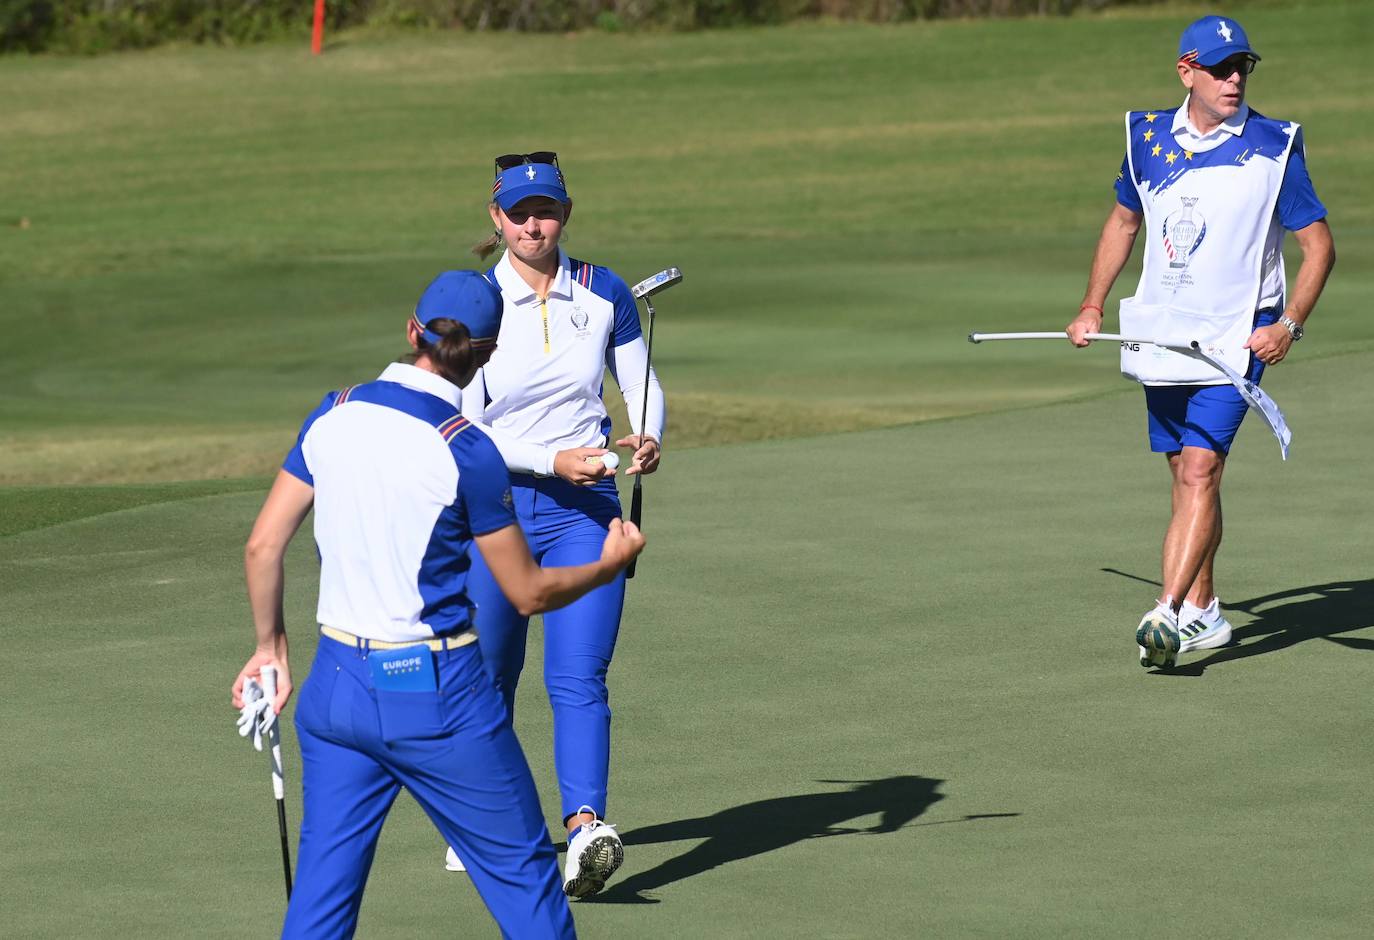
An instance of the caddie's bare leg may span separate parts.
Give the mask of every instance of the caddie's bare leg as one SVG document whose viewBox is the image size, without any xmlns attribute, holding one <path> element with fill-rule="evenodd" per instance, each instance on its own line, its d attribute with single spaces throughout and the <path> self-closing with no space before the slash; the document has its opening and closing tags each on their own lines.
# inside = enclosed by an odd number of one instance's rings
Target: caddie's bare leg
<svg viewBox="0 0 1374 940">
<path fill-rule="evenodd" d="M 1173 478 L 1172 497 L 1172 517 L 1164 539 L 1162 568 L 1163 596 L 1172 598 L 1176 609 L 1186 599 L 1200 606 L 1206 606 L 1214 595 L 1213 562 L 1222 537 L 1222 521 L 1220 488 L 1225 456 L 1209 449 L 1186 446 L 1167 457 Z"/>
</svg>

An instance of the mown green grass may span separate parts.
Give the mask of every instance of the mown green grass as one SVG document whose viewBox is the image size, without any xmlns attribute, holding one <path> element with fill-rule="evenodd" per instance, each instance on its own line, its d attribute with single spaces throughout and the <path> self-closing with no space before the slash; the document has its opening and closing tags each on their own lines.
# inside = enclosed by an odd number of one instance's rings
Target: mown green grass
<svg viewBox="0 0 1374 940">
<path fill-rule="evenodd" d="M 363 379 L 401 346 L 400 323 L 426 280 L 442 267 L 476 264 L 466 248 L 487 230 L 483 208 L 492 153 L 550 145 L 562 151 L 577 205 L 568 248 L 634 277 L 677 263 L 688 279 L 662 302 L 657 361 L 673 396 L 672 445 L 685 446 L 908 422 L 1100 392 L 1115 385 L 1100 361 L 1049 349 L 968 351 L 959 345 L 969 329 L 1055 328 L 1073 314 L 1121 152 L 1120 112 L 1181 99 L 1169 62 L 1181 11 L 1098 18 L 916 24 L 894 29 L 838 24 L 688 35 L 345 37 L 318 61 L 287 45 L 238 50 L 175 49 L 86 60 L 8 58 L 0 66 L 9 101 L 0 123 L 0 397 L 0 484 L 131 482 L 266 474 L 320 389 Z M 1343 268 L 1308 347 L 1341 350 L 1374 342 L 1374 327 L 1348 303 L 1365 284 L 1372 211 L 1365 182 L 1374 141 L 1363 119 L 1370 15 L 1363 5 L 1323 4 L 1304 11 L 1300 29 L 1286 11 L 1261 7 L 1249 19 L 1266 58 L 1250 89 L 1256 107 L 1305 122 L 1312 170 L 1332 212 Z"/>
<path fill-rule="evenodd" d="M 617 886 L 574 912 L 585 937 L 724 936 L 1366 937 L 1371 933 L 1366 675 L 1374 638 L 1368 420 L 1374 329 L 1363 310 L 1371 285 L 1370 13 L 1362 3 L 1246 6 L 1243 19 L 1265 58 L 1250 87 L 1256 108 L 1305 123 L 1312 174 L 1330 210 L 1341 261 L 1306 340 L 1266 381 L 1297 433 L 1291 462 L 1252 421 L 1228 469 L 1227 538 L 1218 575 L 1240 642 L 1166 677 L 1138 669 L 1129 630 L 1152 596 L 1165 510 L 1163 466 L 1145 452 L 1139 394 L 1116 377 L 1112 351 L 965 344 L 969 329 L 1055 328 L 1073 312 L 1120 155 L 1120 111 L 1180 98 L 1167 61 L 1192 5 L 1066 20 L 919 24 L 893 29 L 837 24 L 679 36 L 347 36 L 316 62 L 294 47 L 165 50 L 91 60 L 0 59 L 0 626 L 11 664 L 0 872 L 10 887 L 1 933 L 20 937 L 269 935 L 282 912 L 275 828 L 263 761 L 232 734 L 226 689 L 249 647 L 240 553 L 267 477 L 321 391 L 371 376 L 400 348 L 400 324 L 424 281 L 480 237 L 489 156 L 512 149 L 559 148 L 578 202 L 570 250 L 634 276 L 678 263 L 688 281 L 661 300 L 655 355 L 672 404 L 668 458 L 647 487 L 651 548 L 632 587 L 611 682 L 616 719 L 612 812 L 630 846 Z M 403 798 L 384 832 L 359 935 L 391 938 L 489 930 L 490 922 L 466 882 L 441 871 L 442 844 Z M 517 722 L 547 809 L 556 805 L 536 630 Z M 309 663 L 316 566 L 306 533 L 290 555 L 288 607 L 298 675 Z"/>
<path fill-rule="evenodd" d="M 174 502 L 241 491 L 264 492 L 269 482 L 269 478 L 239 478 L 231 480 L 188 481 L 179 483 L 164 483 L 81 486 L 17 486 L 0 488 L 0 537 L 62 524 L 91 516 L 127 510 L 148 505 Z"/>
</svg>

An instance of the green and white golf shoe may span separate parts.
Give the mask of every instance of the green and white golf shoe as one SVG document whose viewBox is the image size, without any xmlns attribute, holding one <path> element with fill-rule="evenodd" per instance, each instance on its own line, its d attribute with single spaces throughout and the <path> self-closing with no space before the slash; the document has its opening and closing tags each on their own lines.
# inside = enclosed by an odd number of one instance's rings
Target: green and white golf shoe
<svg viewBox="0 0 1374 940">
<path fill-rule="evenodd" d="M 1165 669 L 1173 668 L 1182 645 L 1178 627 L 1177 614 L 1167 604 L 1160 604 L 1144 615 L 1136 632 L 1141 667 L 1149 668 L 1154 667 Z"/>
<path fill-rule="evenodd" d="M 1185 604 L 1179 615 L 1180 624 L 1178 631 L 1181 641 L 1179 652 L 1184 653 L 1199 650 L 1215 649 L 1226 646 L 1232 639 L 1232 626 L 1221 613 L 1218 599 L 1214 598 L 1206 608 L 1199 609 L 1190 604 Z"/>
</svg>

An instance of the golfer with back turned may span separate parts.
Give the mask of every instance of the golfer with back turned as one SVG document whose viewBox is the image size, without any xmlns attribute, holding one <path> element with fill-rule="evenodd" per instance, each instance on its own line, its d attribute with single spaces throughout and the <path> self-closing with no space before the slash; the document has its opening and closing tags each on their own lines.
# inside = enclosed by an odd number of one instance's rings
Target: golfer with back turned
<svg viewBox="0 0 1374 940">
<path fill-rule="evenodd" d="M 294 716 L 301 744 L 304 811 L 297 877 L 283 929 L 283 937 L 351 937 L 355 930 L 363 892 L 384 819 L 402 786 L 413 796 L 449 842 L 461 848 L 474 884 L 506 937 L 572 937 L 573 923 L 535 787 L 500 692 L 487 676 L 473 629 L 473 607 L 467 589 L 470 544 L 475 543 L 498 587 L 522 614 L 551 610 L 615 580 L 645 544 L 633 524 L 610 521 L 598 553 L 568 567 L 536 566 L 516 518 L 504 461 L 490 440 L 460 414 L 461 391 L 494 350 L 502 313 L 501 294 L 479 273 L 443 273 L 426 289 L 406 329 L 413 353 L 372 382 L 329 394 L 307 419 L 258 516 L 247 546 L 245 566 L 258 646 L 233 683 L 234 704 L 242 708 L 244 684 L 272 665 L 279 675 L 275 708 L 279 713 L 292 691 L 282 607 L 283 558 L 287 545 L 313 505 L 320 565 L 318 651 Z"/>
<path fill-rule="evenodd" d="M 1212 14 L 1192 23 L 1182 32 L 1175 69 L 1187 92 L 1182 106 L 1126 114 L 1126 155 L 1116 182 L 1116 202 L 1102 229 L 1081 308 L 1066 330 L 1073 345 L 1088 346 L 1085 334 L 1101 331 L 1104 303 L 1138 236 L 1144 235 L 1143 271 L 1135 295 L 1121 302 L 1121 333 L 1199 345 L 1257 384 L 1266 366 L 1283 361 L 1303 331 L 1335 261 L 1332 237 L 1307 172 L 1302 131 L 1297 124 L 1263 116 L 1244 103 L 1248 78 L 1259 60 L 1239 22 Z M 1222 537 L 1221 482 L 1227 456 L 1247 407 L 1228 379 L 1200 360 L 1148 346 L 1122 348 L 1122 369 L 1144 385 L 1151 450 L 1165 454 L 1172 480 L 1172 515 L 1163 544 L 1161 595 L 1136 632 L 1142 666 L 1172 666 L 1177 652 L 1224 647 L 1232 637 L 1213 584 L 1214 560 Z M 1303 255 L 1291 293 L 1287 291 L 1281 250 L 1285 231 L 1292 231 Z"/>
</svg>

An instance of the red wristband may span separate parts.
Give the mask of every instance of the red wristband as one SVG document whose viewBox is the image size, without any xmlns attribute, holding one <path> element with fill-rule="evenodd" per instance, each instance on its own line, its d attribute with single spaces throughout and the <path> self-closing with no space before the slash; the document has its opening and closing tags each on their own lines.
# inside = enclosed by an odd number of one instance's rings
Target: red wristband
<svg viewBox="0 0 1374 940">
<path fill-rule="evenodd" d="M 1099 316 L 1103 315 L 1103 308 L 1099 306 L 1091 304 L 1082 304 L 1079 309 L 1079 313 L 1089 310 L 1093 310 L 1097 312 Z"/>
</svg>

